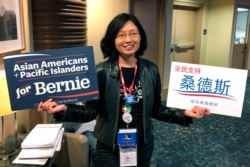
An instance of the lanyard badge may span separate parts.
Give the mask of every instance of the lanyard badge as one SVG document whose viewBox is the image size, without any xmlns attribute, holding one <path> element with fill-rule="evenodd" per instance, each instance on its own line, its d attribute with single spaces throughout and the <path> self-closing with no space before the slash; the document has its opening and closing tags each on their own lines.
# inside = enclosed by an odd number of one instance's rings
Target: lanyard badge
<svg viewBox="0 0 250 167">
<path fill-rule="evenodd" d="M 120 166 L 137 166 L 137 130 L 135 129 L 120 129 L 117 135 L 117 142 L 119 146 L 120 154 Z M 120 76 L 124 93 L 125 99 L 125 104 L 122 108 L 123 115 L 122 116 L 123 121 L 128 124 L 132 122 L 133 118 L 131 114 L 132 110 L 132 109 L 131 105 L 135 103 L 135 98 L 132 94 L 133 90 L 135 77 L 137 72 L 137 62 L 135 68 L 134 73 L 134 77 L 131 86 L 129 87 L 129 91 L 127 92 L 124 80 L 124 78 L 122 70 L 120 65 L 119 63 L 120 72 Z"/>
<path fill-rule="evenodd" d="M 129 92 L 127 92 L 125 83 L 124 78 L 124 77 L 120 63 L 119 65 L 120 73 L 120 77 L 124 93 L 125 99 L 125 104 L 122 108 L 123 113 L 122 118 L 125 123 L 127 123 L 127 124 L 132 122 L 133 118 L 131 114 L 132 109 L 131 106 L 131 105 L 135 103 L 135 97 L 136 96 L 132 95 L 134 84 L 135 77 L 137 72 L 137 62 L 135 68 L 134 72 L 134 76 L 131 86 L 129 88 Z"/>
<path fill-rule="evenodd" d="M 126 166 L 137 166 L 137 129 L 120 129 L 117 135 L 117 143 L 119 146 L 120 152 L 120 165 L 121 167 Z"/>
</svg>

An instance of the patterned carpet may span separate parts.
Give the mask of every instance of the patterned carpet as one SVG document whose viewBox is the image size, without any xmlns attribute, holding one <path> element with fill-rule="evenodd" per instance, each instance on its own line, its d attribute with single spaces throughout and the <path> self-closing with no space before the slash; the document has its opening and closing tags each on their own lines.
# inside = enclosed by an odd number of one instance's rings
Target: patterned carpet
<svg viewBox="0 0 250 167">
<path fill-rule="evenodd" d="M 184 127 L 177 125 L 164 123 L 159 121 L 153 120 L 155 129 L 155 145 L 154 154 L 152 160 L 151 167 L 250 167 L 250 80 L 248 78 L 242 114 L 241 118 L 217 115 L 212 115 L 199 120 L 194 120 L 194 123 L 189 127 Z"/>
</svg>

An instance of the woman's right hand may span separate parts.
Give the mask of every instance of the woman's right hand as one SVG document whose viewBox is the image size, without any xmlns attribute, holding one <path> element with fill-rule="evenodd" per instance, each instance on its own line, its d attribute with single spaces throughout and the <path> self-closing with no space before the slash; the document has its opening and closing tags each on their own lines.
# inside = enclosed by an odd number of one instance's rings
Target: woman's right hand
<svg viewBox="0 0 250 167">
<path fill-rule="evenodd" d="M 46 111 L 49 114 L 53 114 L 57 112 L 65 111 L 67 108 L 68 107 L 64 104 L 58 104 L 51 99 L 46 100 L 48 101 L 42 102 L 39 103 L 37 108 L 38 112 Z"/>
</svg>

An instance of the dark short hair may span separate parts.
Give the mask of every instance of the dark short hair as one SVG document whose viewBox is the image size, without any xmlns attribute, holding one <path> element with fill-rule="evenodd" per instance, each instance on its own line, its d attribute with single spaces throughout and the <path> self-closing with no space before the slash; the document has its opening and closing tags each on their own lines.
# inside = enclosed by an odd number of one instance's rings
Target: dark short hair
<svg viewBox="0 0 250 167">
<path fill-rule="evenodd" d="M 108 26 L 105 34 L 100 43 L 100 45 L 104 58 L 109 58 L 109 60 L 114 61 L 118 59 L 119 54 L 115 46 L 115 39 L 117 35 L 120 30 L 124 25 L 127 21 L 131 21 L 135 24 L 139 31 L 141 38 L 140 46 L 138 50 L 135 54 L 136 57 L 142 56 L 147 47 L 147 39 L 146 34 L 141 24 L 137 18 L 133 14 L 121 13 L 113 18 L 111 22 L 110 22 Z"/>
</svg>

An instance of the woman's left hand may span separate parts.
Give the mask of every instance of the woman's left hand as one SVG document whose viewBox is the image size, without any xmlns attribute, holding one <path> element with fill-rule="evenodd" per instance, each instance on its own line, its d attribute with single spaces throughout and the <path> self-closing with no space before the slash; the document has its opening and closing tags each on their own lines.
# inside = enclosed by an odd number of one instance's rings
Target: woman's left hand
<svg viewBox="0 0 250 167">
<path fill-rule="evenodd" d="M 211 113 L 209 109 L 204 107 L 196 106 L 195 106 L 190 110 L 185 110 L 185 113 L 184 111 L 185 116 L 186 116 L 199 119 L 200 118 L 201 118 L 206 115 L 210 115 Z"/>
</svg>

